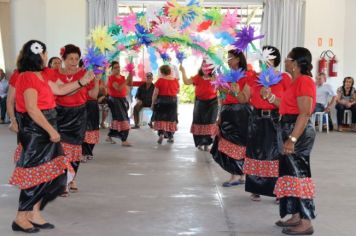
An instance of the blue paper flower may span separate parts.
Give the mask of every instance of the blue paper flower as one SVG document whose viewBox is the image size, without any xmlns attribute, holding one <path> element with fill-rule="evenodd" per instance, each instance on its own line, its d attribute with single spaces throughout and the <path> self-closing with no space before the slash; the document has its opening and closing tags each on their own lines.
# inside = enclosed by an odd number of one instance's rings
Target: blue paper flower
<svg viewBox="0 0 356 236">
<path fill-rule="evenodd" d="M 266 70 L 263 70 L 260 74 L 259 78 L 258 83 L 265 87 L 269 87 L 278 83 L 279 83 L 282 78 L 281 73 L 274 70 L 275 69 L 271 67 Z"/>
<path fill-rule="evenodd" d="M 254 36 L 255 31 L 254 27 L 250 26 L 246 26 L 241 29 L 241 30 L 237 32 L 236 39 L 234 45 L 238 50 L 243 51 L 247 48 L 248 44 L 252 42 L 253 40 L 260 39 L 264 37 L 264 35 Z"/>
<path fill-rule="evenodd" d="M 99 49 L 91 47 L 90 46 L 87 50 L 87 54 L 85 55 L 83 59 L 84 67 L 87 70 L 93 70 L 94 74 L 100 74 L 104 72 L 108 64 L 107 58 L 102 54 L 100 53 Z"/>
<path fill-rule="evenodd" d="M 226 72 L 222 74 L 222 80 L 228 83 L 237 83 L 241 78 L 245 77 L 245 71 L 243 69 L 233 70 L 233 69 L 231 70 Z"/>
<path fill-rule="evenodd" d="M 186 54 L 185 56 L 184 52 L 177 52 L 176 55 L 176 57 L 180 64 L 181 62 L 182 64 L 183 60 L 186 58 Z"/>
<path fill-rule="evenodd" d="M 165 62 L 170 60 L 171 59 L 168 53 L 164 52 L 165 53 L 160 53 L 160 55 L 163 61 Z"/>
<path fill-rule="evenodd" d="M 139 24 L 137 24 L 135 25 L 136 29 L 136 33 L 135 31 L 139 43 L 144 45 L 149 46 L 152 42 L 151 34 L 141 25 Z"/>
<path fill-rule="evenodd" d="M 227 32 L 219 32 L 215 34 L 215 37 L 219 39 L 221 39 L 221 44 L 224 46 L 229 45 L 233 43 L 235 39 Z"/>
</svg>

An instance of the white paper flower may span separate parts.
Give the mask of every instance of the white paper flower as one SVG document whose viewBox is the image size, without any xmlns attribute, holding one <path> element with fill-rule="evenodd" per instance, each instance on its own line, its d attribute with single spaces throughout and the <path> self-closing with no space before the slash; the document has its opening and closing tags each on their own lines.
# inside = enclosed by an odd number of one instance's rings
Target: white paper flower
<svg viewBox="0 0 356 236">
<path fill-rule="evenodd" d="M 262 60 L 265 64 L 268 60 L 272 60 L 276 58 L 276 56 L 270 54 L 274 53 L 274 51 L 271 47 L 270 49 L 267 48 L 263 50 L 262 53 L 261 62 Z"/>
<path fill-rule="evenodd" d="M 179 33 L 176 29 L 172 27 L 171 23 L 167 22 L 165 22 L 156 26 L 153 32 L 157 37 L 164 36 L 172 37 L 176 37 L 180 34 Z"/>
<path fill-rule="evenodd" d="M 42 45 L 37 42 L 34 42 L 31 46 L 30 48 L 33 53 L 37 55 L 38 54 L 42 53 L 43 52 L 43 48 Z"/>
</svg>

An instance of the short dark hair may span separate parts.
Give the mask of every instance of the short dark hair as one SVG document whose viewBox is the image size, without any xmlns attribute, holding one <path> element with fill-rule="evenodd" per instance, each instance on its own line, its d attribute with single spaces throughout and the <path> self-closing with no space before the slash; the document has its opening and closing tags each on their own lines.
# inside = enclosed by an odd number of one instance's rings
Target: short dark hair
<svg viewBox="0 0 356 236">
<path fill-rule="evenodd" d="M 67 58 L 68 54 L 74 53 L 78 54 L 79 58 L 81 57 L 81 53 L 80 48 L 72 44 L 69 44 L 65 45 L 65 46 L 61 48 L 60 53 L 61 56 L 64 61 Z"/>
<path fill-rule="evenodd" d="M 312 61 L 312 56 L 310 52 L 307 48 L 301 47 L 294 47 L 289 54 L 289 57 L 295 61 L 296 61 L 298 66 L 300 69 L 301 74 L 312 76 L 312 74 L 311 72 L 313 68 Z"/>
<path fill-rule="evenodd" d="M 119 62 L 117 61 L 112 61 L 110 65 L 111 70 L 117 63 L 119 66 Z"/>
<path fill-rule="evenodd" d="M 229 50 L 228 53 L 229 54 L 233 55 L 235 58 L 239 58 L 239 65 L 238 63 L 239 69 L 242 69 L 246 71 L 247 69 L 247 61 L 245 56 L 242 51 L 233 49 L 231 50 Z"/>
<path fill-rule="evenodd" d="M 280 64 L 281 60 L 281 56 L 280 52 L 276 47 L 268 45 L 264 46 L 263 46 L 262 50 L 268 49 L 272 49 L 273 51 L 270 55 L 276 56 L 275 57 L 273 60 L 274 67 L 278 67 Z"/>
<path fill-rule="evenodd" d="M 31 46 L 32 46 L 36 43 L 40 45 L 43 48 L 42 53 L 46 53 L 46 46 L 43 42 L 36 40 L 30 40 L 24 44 L 21 50 L 17 60 L 17 68 L 20 74 L 21 73 L 27 71 L 41 71 L 45 68 L 44 62 L 40 54 L 39 53 L 35 53 L 31 50 Z"/>
<path fill-rule="evenodd" d="M 58 57 L 51 57 L 48 62 L 48 67 L 51 68 L 51 63 L 52 65 L 53 60 L 57 59 L 62 60 Z"/>
<path fill-rule="evenodd" d="M 171 67 L 168 65 L 162 65 L 159 69 L 162 75 L 163 75 L 167 76 L 171 74 Z"/>
</svg>

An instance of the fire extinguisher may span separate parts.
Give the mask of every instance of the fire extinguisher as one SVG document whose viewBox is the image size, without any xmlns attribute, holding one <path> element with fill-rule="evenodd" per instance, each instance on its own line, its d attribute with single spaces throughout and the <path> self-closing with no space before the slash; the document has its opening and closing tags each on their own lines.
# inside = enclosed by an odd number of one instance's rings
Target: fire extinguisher
<svg viewBox="0 0 356 236">
<path fill-rule="evenodd" d="M 325 73 L 326 75 L 327 71 L 328 61 L 326 60 L 325 55 L 327 53 L 323 52 L 322 53 L 320 56 L 320 59 L 318 63 L 318 72 L 321 73 Z"/>
<path fill-rule="evenodd" d="M 337 77 L 338 67 L 338 62 L 335 55 L 329 60 L 329 77 Z"/>
<path fill-rule="evenodd" d="M 318 72 L 320 73 L 324 73 L 324 74 L 329 76 L 330 77 L 335 77 L 337 76 L 338 62 L 334 53 L 330 50 L 326 50 L 321 53 L 319 62 L 318 63 L 319 69 L 318 67 Z"/>
</svg>

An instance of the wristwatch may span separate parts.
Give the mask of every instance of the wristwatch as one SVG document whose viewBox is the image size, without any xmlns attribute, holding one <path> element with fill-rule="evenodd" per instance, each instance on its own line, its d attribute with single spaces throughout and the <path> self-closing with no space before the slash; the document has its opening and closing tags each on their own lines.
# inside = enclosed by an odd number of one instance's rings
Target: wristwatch
<svg viewBox="0 0 356 236">
<path fill-rule="evenodd" d="M 297 142 L 297 138 L 290 135 L 289 138 L 293 143 L 296 143 Z"/>
</svg>

